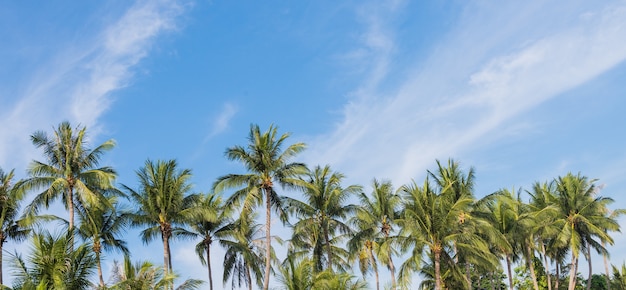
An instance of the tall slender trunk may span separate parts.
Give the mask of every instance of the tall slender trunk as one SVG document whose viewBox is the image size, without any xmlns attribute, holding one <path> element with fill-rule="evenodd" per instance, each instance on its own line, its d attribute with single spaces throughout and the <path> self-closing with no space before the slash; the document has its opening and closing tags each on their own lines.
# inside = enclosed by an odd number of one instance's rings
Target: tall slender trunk
<svg viewBox="0 0 626 290">
<path fill-rule="evenodd" d="M 472 290 L 472 283 L 470 269 L 470 263 L 469 263 L 466 261 L 465 263 L 466 277 L 465 277 L 468 284 L 468 289 L 471 290 Z"/>
<path fill-rule="evenodd" d="M 570 274 L 568 289 L 569 290 L 575 290 L 576 282 L 576 278 L 578 262 L 578 257 L 572 253 L 572 258 Z"/>
<path fill-rule="evenodd" d="M 370 247 L 368 247 L 370 262 L 374 270 L 375 277 L 376 281 L 376 289 L 379 290 L 380 290 L 379 283 L 379 275 L 377 267 L 375 264 L 374 256 L 371 244 Z"/>
<path fill-rule="evenodd" d="M 440 268 L 440 250 L 435 250 L 434 253 L 435 274 L 435 289 L 438 290 L 442 290 Z"/>
<path fill-rule="evenodd" d="M 68 230 L 73 230 L 74 226 L 74 213 L 73 194 L 73 187 L 70 186 L 68 190 L 67 201 L 69 216 L 69 225 Z M 72 248 L 73 250 L 73 246 L 72 244 Z"/>
<path fill-rule="evenodd" d="M 3 247 L 4 239 L 3 235 L 0 235 L 0 285 L 4 285 L 3 282 L 3 270 L 2 266 L 3 262 L 2 258 L 3 254 Z"/>
<path fill-rule="evenodd" d="M 494 272 L 492 270 L 490 273 L 489 271 L 490 283 L 490 288 L 491 290 L 495 290 L 494 276 Z"/>
<path fill-rule="evenodd" d="M 555 260 L 556 268 L 555 290 L 559 290 L 560 278 L 560 261 Z"/>
<path fill-rule="evenodd" d="M 100 285 L 103 290 L 105 286 L 103 276 L 101 264 L 101 260 L 100 251 L 98 250 L 96 251 L 95 251 L 97 266 L 98 273 Z M 0 284 L 1 286 L 1 281 Z"/>
<path fill-rule="evenodd" d="M 509 289 L 511 290 L 515 289 L 513 287 L 513 280 L 511 268 L 511 255 L 509 254 L 506 255 L 507 272 L 509 283 Z"/>
<path fill-rule="evenodd" d="M 589 244 L 587 247 L 587 251 L 585 256 L 588 262 L 588 268 L 589 272 L 588 276 L 587 285 L 586 289 L 589 290 L 591 289 L 592 270 L 591 253 Z"/>
<path fill-rule="evenodd" d="M 324 226 L 324 237 L 326 245 L 327 253 L 327 260 L 328 258 L 327 265 L 327 269 L 331 271 L 332 272 L 333 271 L 332 266 L 332 248 L 330 242 L 328 228 L 328 222 L 326 221 L 321 221 Z M 325 220 L 327 218 L 324 216 L 321 217 Z"/>
<path fill-rule="evenodd" d="M 534 263 L 534 256 L 531 248 L 530 243 L 526 246 L 527 252 L 527 259 L 528 265 L 530 270 L 531 278 L 533 281 L 533 286 L 535 290 L 539 290 L 536 273 L 535 274 Z"/>
<path fill-rule="evenodd" d="M 546 253 L 545 245 L 542 240 L 542 243 L 541 241 L 542 254 L 544 258 L 544 263 L 545 273 L 547 278 L 548 290 L 552 290 L 551 278 L 550 276 L 548 260 Z"/>
<path fill-rule="evenodd" d="M 208 244 L 206 250 L 206 258 L 208 269 L 208 274 L 209 280 L 210 290 L 213 290 L 213 286 L 212 273 L 210 255 L 210 244 Z"/>
<path fill-rule="evenodd" d="M 266 254 L 264 280 L 263 289 L 268 290 L 269 288 L 270 273 L 271 261 L 271 234 L 270 230 L 271 222 L 271 202 L 269 197 L 271 189 L 264 189 L 265 193 L 266 201 L 266 242 L 265 240 L 266 245 L 265 254 Z"/>
<path fill-rule="evenodd" d="M 607 284 L 607 290 L 610 290 L 610 282 L 609 269 L 607 255 L 606 253 L 603 253 L 603 258 L 604 262 L 605 272 L 606 276 L 605 277 Z M 605 250 L 606 249 L 606 245 L 605 241 L 602 241 L 602 246 Z M 1 276 L 0 278 L 1 280 Z"/>
<path fill-rule="evenodd" d="M 389 254 L 389 266 L 388 266 L 390 271 L 392 287 L 391 289 L 394 290 L 396 289 L 395 269 L 395 267 L 393 261 L 391 257 L 391 254 Z"/>
<path fill-rule="evenodd" d="M 164 276 L 167 276 L 170 272 L 170 267 L 169 262 L 170 260 L 169 255 L 170 257 L 169 246 L 169 240 L 168 236 L 164 233 L 162 233 L 163 248 L 164 254 Z M 167 289 L 171 288 L 168 284 Z"/>
</svg>

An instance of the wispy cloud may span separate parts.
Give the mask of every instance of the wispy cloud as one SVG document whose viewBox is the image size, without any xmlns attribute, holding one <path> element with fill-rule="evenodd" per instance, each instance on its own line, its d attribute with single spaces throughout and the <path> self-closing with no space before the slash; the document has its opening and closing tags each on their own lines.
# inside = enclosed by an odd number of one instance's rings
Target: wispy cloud
<svg viewBox="0 0 626 290">
<path fill-rule="evenodd" d="M 122 16 L 89 35 L 61 46 L 62 50 L 51 53 L 52 57 L 30 74 L 33 76 L 26 82 L 25 87 L 18 90 L 22 92 L 13 106 L 5 107 L 0 115 L 0 121 L 4 124 L 9 124 L 10 130 L 0 130 L 0 164 L 12 167 L 25 167 L 28 161 L 34 157 L 34 151 L 29 143 L 28 136 L 36 130 L 48 130 L 58 122 L 66 120 L 93 128 L 91 138 L 98 132 L 98 119 L 111 105 L 113 92 L 128 85 L 134 74 L 134 68 L 148 53 L 156 38 L 164 32 L 176 29 L 176 19 L 186 8 L 177 1 L 139 1 L 127 9 Z"/>
<path fill-rule="evenodd" d="M 213 125 L 210 132 L 205 139 L 204 142 L 221 133 L 228 128 L 231 120 L 239 110 L 237 106 L 231 103 L 224 103 L 221 110 L 217 116 L 213 121 Z"/>
<path fill-rule="evenodd" d="M 374 177 L 387 178 L 403 183 L 420 174 L 437 158 L 442 159 L 455 156 L 483 142 L 496 139 L 508 121 L 558 95 L 590 80 L 620 63 L 626 58 L 626 51 L 621 48 L 626 46 L 626 4 L 620 3 L 603 7 L 569 9 L 567 13 L 557 13 L 559 7 L 544 7 L 539 4 L 501 7 L 468 6 L 465 12 L 466 16 L 446 35 L 427 60 L 413 68 L 402 66 L 393 69 L 411 71 L 400 85 L 383 97 L 379 91 L 381 85 L 366 79 L 361 87 L 354 89 L 359 95 L 345 106 L 343 121 L 330 133 L 313 140 L 307 158 L 313 162 L 333 164 L 362 182 Z M 368 58 L 372 67 L 384 67 L 390 63 L 389 57 L 399 58 L 387 49 L 373 50 L 381 56 Z M 392 29 L 371 15 L 368 21 L 371 40 L 380 34 L 394 35 L 384 29 Z M 386 70 L 373 70 L 371 77 L 382 82 L 388 77 Z M 535 16 L 537 11 L 559 15 L 564 19 L 540 19 L 546 15 Z M 392 47 L 401 40 L 386 38 L 384 47 Z M 371 47 L 366 40 L 362 46 Z"/>
</svg>

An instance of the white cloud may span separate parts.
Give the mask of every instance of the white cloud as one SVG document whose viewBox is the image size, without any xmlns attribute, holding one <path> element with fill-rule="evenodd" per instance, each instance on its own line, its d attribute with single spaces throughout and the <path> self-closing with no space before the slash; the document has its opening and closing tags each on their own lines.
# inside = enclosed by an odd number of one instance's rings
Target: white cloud
<svg viewBox="0 0 626 290">
<path fill-rule="evenodd" d="M 468 7 L 467 15 L 434 51 L 427 60 L 417 66 L 395 90 L 385 96 L 380 95 L 380 85 L 368 78 L 355 92 L 359 96 L 346 105 L 343 120 L 334 131 L 309 142 L 312 149 L 305 158 L 316 163 L 329 163 L 350 174 L 361 183 L 374 177 L 391 178 L 400 184 L 417 177 L 437 159 L 453 157 L 488 139 L 493 140 L 506 122 L 540 104 L 590 80 L 626 60 L 626 51 L 621 48 L 626 46 L 626 5 L 622 4 L 590 9 L 584 8 L 572 9 L 561 19 L 538 19 L 529 12 L 556 7 L 532 5 L 496 9 L 492 7 Z M 369 56 L 373 67 L 386 67 L 390 56 L 388 48 L 375 51 L 381 56 Z M 371 16 L 369 21 L 372 40 L 383 31 L 386 24 L 377 22 L 378 18 Z M 384 82 L 387 70 L 373 69 L 372 79 Z M 386 47 L 394 47 L 393 39 L 386 39 Z M 569 24 L 548 26 L 549 21 Z M 379 41 L 364 42 L 366 48 Z M 484 11 L 497 14 L 486 16 Z M 559 15 L 557 10 L 551 10 L 552 14 Z M 407 70 L 402 66 L 393 70 Z M 480 38 L 485 34 L 490 36 L 486 39 Z M 469 17 L 481 14 L 486 17 Z"/>
<path fill-rule="evenodd" d="M 60 121 L 67 120 L 73 123 L 88 126 L 92 137 L 98 134 L 98 119 L 111 105 L 111 93 L 128 85 L 133 76 L 133 70 L 140 60 L 145 58 L 157 36 L 176 27 L 175 19 L 184 11 L 184 7 L 175 1 L 139 1 L 132 6 L 118 19 L 101 30 L 62 46 L 63 50 L 51 53 L 52 57 L 31 73 L 32 77 L 26 82 L 25 87 L 17 90 L 22 93 L 14 98 L 18 100 L 13 106 L 5 107 L 0 115 L 0 121 L 11 129 L 0 131 L 0 164 L 12 168 L 25 168 L 29 161 L 35 157 L 36 153 L 27 136 L 38 130 L 48 131 Z"/>
<path fill-rule="evenodd" d="M 211 131 L 204 141 L 206 142 L 209 139 L 221 133 L 228 128 L 231 120 L 235 115 L 238 111 L 238 107 L 236 105 L 229 103 L 225 103 L 222 108 L 219 114 L 213 121 L 213 125 Z"/>
</svg>

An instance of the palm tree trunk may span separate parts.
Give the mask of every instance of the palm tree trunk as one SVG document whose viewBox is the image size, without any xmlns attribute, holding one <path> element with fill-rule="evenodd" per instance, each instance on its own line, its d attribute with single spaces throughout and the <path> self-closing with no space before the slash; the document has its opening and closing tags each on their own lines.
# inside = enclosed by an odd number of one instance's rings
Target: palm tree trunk
<svg viewBox="0 0 626 290">
<path fill-rule="evenodd" d="M 507 271 L 509 283 L 509 289 L 512 290 L 513 290 L 513 280 L 511 268 L 511 255 L 507 253 L 506 257 Z"/>
<path fill-rule="evenodd" d="M 104 282 L 102 270 L 101 263 L 100 251 L 96 251 L 95 253 L 96 257 L 97 267 L 100 284 L 100 285 L 103 290 L 105 285 Z M 1 281 L 0 284 L 1 286 Z"/>
<path fill-rule="evenodd" d="M 3 263 L 2 259 L 3 249 L 3 243 L 4 239 L 3 236 L 0 240 L 0 285 L 4 285 L 3 282 L 3 270 L 2 265 Z"/>
<path fill-rule="evenodd" d="M 207 245 L 206 252 L 206 258 L 208 269 L 208 274 L 209 280 L 210 290 L 213 290 L 213 287 L 212 272 L 210 258 L 210 247 L 211 246 Z"/>
<path fill-rule="evenodd" d="M 269 288 L 270 271 L 271 263 L 271 234 L 270 230 L 271 222 L 271 203 L 269 195 L 270 195 L 269 189 L 264 189 L 265 193 L 266 201 L 266 243 L 265 272 L 263 289 L 268 290 Z"/>
<path fill-rule="evenodd" d="M 570 274 L 568 289 L 569 290 L 575 290 L 576 282 L 576 278 L 578 262 L 578 257 L 572 253 L 572 258 Z"/>
<path fill-rule="evenodd" d="M 73 230 L 74 226 L 74 213 L 73 194 L 73 189 L 71 186 L 68 190 L 67 201 L 69 216 L 69 225 L 68 230 Z M 73 246 L 72 244 L 72 248 L 73 250 Z"/>
<path fill-rule="evenodd" d="M 379 290 L 380 290 L 379 283 L 379 275 L 378 270 L 375 264 L 374 256 L 373 255 L 373 251 L 371 247 L 368 248 L 369 254 L 370 262 L 374 270 L 375 277 L 376 281 L 376 289 Z"/>
<path fill-rule="evenodd" d="M 440 251 L 436 250 L 434 252 L 435 276 L 435 289 L 438 290 L 442 290 L 441 280 L 440 269 Z"/>
<path fill-rule="evenodd" d="M 555 259 L 556 269 L 555 286 L 555 290 L 559 290 L 560 278 L 560 262 Z"/>
<path fill-rule="evenodd" d="M 607 284 L 607 290 L 610 290 L 610 282 L 609 269 L 607 255 L 606 253 L 603 253 L 603 258 L 604 262 L 605 272 L 606 276 L 605 277 Z M 606 250 L 606 245 L 605 241 L 602 241 L 602 245 Z M 0 278 L 1 280 L 1 275 Z"/>
<path fill-rule="evenodd" d="M 539 290 L 537 279 L 534 267 L 534 255 L 532 254 L 532 250 L 530 245 L 529 243 L 526 247 L 527 251 L 527 259 L 528 265 L 530 270 L 531 278 L 533 281 L 533 286 L 535 290 Z"/>
<path fill-rule="evenodd" d="M 170 270 L 168 262 L 169 262 L 169 245 L 167 236 L 164 234 L 162 234 L 163 247 L 164 255 L 164 275 L 167 276 Z"/>
<path fill-rule="evenodd" d="M 389 267 L 391 278 L 392 288 L 390 289 L 395 290 L 396 288 L 395 270 L 395 267 L 390 253 L 389 258 Z"/>
<path fill-rule="evenodd" d="M 542 241 L 541 244 L 542 250 L 542 254 L 544 258 L 544 266 L 546 274 L 548 287 L 548 290 L 552 290 L 551 277 L 550 278 L 548 259 L 546 253 L 545 245 Z"/>
<path fill-rule="evenodd" d="M 490 288 L 491 290 L 495 290 L 494 276 L 494 272 L 492 270 L 489 274 L 490 278 Z"/>
<path fill-rule="evenodd" d="M 472 284 L 470 270 L 470 263 L 466 262 L 465 264 L 466 272 L 466 280 L 468 283 L 468 289 L 471 290 L 472 290 Z"/>
<path fill-rule="evenodd" d="M 587 248 L 586 258 L 588 262 L 588 266 L 589 274 L 587 282 L 587 290 L 590 290 L 591 286 L 592 272 L 592 267 L 591 256 L 590 245 L 588 245 Z"/>
<path fill-rule="evenodd" d="M 327 257 L 328 261 L 327 265 L 327 269 L 331 271 L 332 273 L 332 249 L 329 238 L 328 228 L 328 224 L 327 222 L 323 222 L 324 226 L 324 237 L 326 245 L 327 251 Z"/>
</svg>

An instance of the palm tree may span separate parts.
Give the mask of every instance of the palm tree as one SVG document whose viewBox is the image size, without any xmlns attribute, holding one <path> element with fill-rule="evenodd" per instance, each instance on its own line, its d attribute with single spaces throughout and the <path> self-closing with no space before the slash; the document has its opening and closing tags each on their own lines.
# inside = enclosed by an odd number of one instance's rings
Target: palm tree
<svg viewBox="0 0 626 290">
<path fill-rule="evenodd" d="M 447 165 L 444 166 L 439 160 L 436 160 L 437 168 L 435 172 L 428 171 L 429 176 L 433 179 L 442 193 L 446 192 L 446 196 L 454 201 L 464 197 L 468 197 L 474 199 L 473 191 L 474 187 L 475 173 L 473 168 L 470 168 L 466 175 L 460 168 L 460 164 L 452 159 L 448 159 Z M 454 254 L 454 263 L 465 265 L 466 279 L 469 290 L 471 290 L 472 286 L 470 275 L 471 262 L 476 262 L 488 264 L 495 264 L 494 257 L 490 257 L 492 261 L 485 261 L 486 256 L 482 255 L 476 255 L 474 250 L 465 251 L 459 248 L 453 242 Z M 490 231 L 489 223 L 481 223 L 480 220 L 472 218 L 475 207 L 471 202 L 461 213 L 460 219 L 463 220 L 463 226 L 458 230 L 470 231 L 474 232 L 479 231 Z M 463 234 L 458 237 L 462 238 Z"/>
<path fill-rule="evenodd" d="M 611 289 L 618 290 L 626 290 L 626 263 L 622 263 L 621 269 L 616 267 L 615 265 L 612 265 L 613 276 L 611 280 L 610 287 Z"/>
<path fill-rule="evenodd" d="M 29 168 L 30 177 L 19 184 L 29 189 L 45 188 L 45 190 L 37 195 L 28 207 L 27 212 L 31 215 L 36 215 L 41 206 L 48 208 L 51 202 L 61 196 L 65 206 L 69 213 L 69 230 L 74 229 L 74 210 L 79 205 L 103 203 L 103 199 L 99 192 L 93 189 L 108 189 L 112 187 L 112 183 L 116 176 L 116 172 L 110 167 L 97 167 L 101 157 L 105 152 L 113 148 L 115 144 L 113 140 L 106 141 L 93 149 L 89 149 L 85 140 L 86 134 L 86 127 L 81 127 L 73 129 L 69 122 L 63 122 L 54 131 L 52 137 L 42 131 L 35 132 L 31 137 L 32 143 L 38 148 L 42 148 L 46 162 L 33 161 Z"/>
<path fill-rule="evenodd" d="M 177 237 L 194 237 L 184 227 L 189 221 L 191 205 L 197 197 L 196 195 L 187 195 L 191 189 L 189 181 L 192 172 L 188 169 L 179 170 L 175 160 L 153 162 L 147 159 L 144 166 L 137 173 L 139 180 L 139 190 L 137 191 L 125 186 L 138 208 L 137 212 L 131 215 L 133 225 L 146 227 L 141 233 L 141 237 L 144 243 L 149 243 L 160 233 L 163 244 L 164 260 L 164 273 L 166 277 L 173 269 L 171 261 L 170 240 Z"/>
<path fill-rule="evenodd" d="M 376 262 L 376 257 L 387 266 L 391 273 L 392 285 L 392 289 L 396 288 L 395 275 L 395 269 L 392 258 L 394 251 L 391 245 L 392 240 L 391 236 L 395 222 L 398 217 L 398 211 L 401 201 L 400 196 L 394 193 L 392 185 L 390 181 L 379 181 L 375 179 L 371 182 L 373 190 L 369 197 L 362 191 L 359 196 L 360 204 L 352 221 L 356 228 L 356 232 L 351 239 L 348 245 L 351 252 L 359 255 L 359 264 L 363 275 L 370 268 L 374 271 L 376 280 L 376 289 L 379 289 L 379 280 Z"/>
<path fill-rule="evenodd" d="M 117 196 L 110 196 L 107 203 L 114 206 L 112 208 L 106 205 L 92 206 L 88 208 L 78 207 L 77 211 L 80 217 L 81 223 L 78 229 L 78 233 L 86 240 L 90 240 L 92 245 L 96 260 L 100 287 L 104 289 L 105 285 L 103 277 L 101 263 L 101 254 L 103 249 L 109 251 L 116 250 L 125 254 L 129 253 L 126 243 L 127 242 L 118 236 L 124 232 L 129 220 L 129 215 L 121 210 L 117 204 Z"/>
<path fill-rule="evenodd" d="M 177 277 L 175 273 L 164 274 L 164 267 L 156 267 L 151 263 L 147 261 L 141 261 L 133 264 L 129 256 L 125 254 L 124 260 L 122 265 L 118 265 L 116 260 L 114 263 L 114 269 L 113 276 L 114 285 L 108 288 L 111 290 L 164 290 L 169 289 L 169 285 L 172 285 Z M 186 290 L 199 289 L 204 282 L 200 280 L 188 279 L 175 289 L 180 290 Z"/>
<path fill-rule="evenodd" d="M 14 289 L 89 289 L 93 286 L 89 280 L 89 278 L 94 272 L 96 265 L 96 259 L 93 251 L 90 245 L 83 244 L 74 249 L 73 240 L 73 234 L 70 229 L 66 234 L 55 236 L 47 232 L 38 233 L 33 236 L 32 241 L 32 251 L 25 259 L 18 253 L 13 254 L 14 282 Z"/>
<path fill-rule="evenodd" d="M 2 273 L 3 265 L 2 256 L 4 244 L 9 240 L 20 241 L 24 240 L 27 236 L 30 230 L 23 227 L 18 219 L 20 204 L 24 197 L 24 192 L 13 186 L 12 182 L 14 177 L 14 171 L 12 170 L 6 174 L 0 167 L 0 285 L 3 285 L 3 277 Z"/>
<path fill-rule="evenodd" d="M 229 174 L 221 177 L 214 183 L 213 191 L 218 193 L 228 188 L 239 188 L 227 201 L 231 202 L 242 205 L 242 215 L 247 215 L 265 199 L 266 222 L 265 227 L 266 235 L 265 271 L 263 289 L 268 290 L 271 266 L 271 212 L 272 208 L 278 212 L 282 220 L 286 222 L 286 216 L 283 209 L 281 199 L 275 190 L 274 183 L 284 186 L 292 185 L 298 175 L 306 173 L 306 166 L 301 163 L 290 163 L 290 159 L 305 149 L 305 143 L 297 143 L 287 146 L 283 151 L 284 142 L 291 135 L 287 133 L 279 136 L 276 127 L 270 126 L 267 132 L 261 133 L 258 125 L 252 125 L 249 134 L 247 147 L 237 146 L 226 149 L 226 155 L 228 159 L 242 162 L 249 173 L 245 174 Z"/>
<path fill-rule="evenodd" d="M 401 187 L 400 191 L 404 198 L 401 216 L 398 223 L 402 229 L 402 236 L 401 243 L 403 249 L 413 248 L 411 256 L 401 267 L 401 276 L 406 277 L 409 271 L 416 270 L 419 265 L 424 246 L 428 248 L 430 252 L 429 256 L 433 259 L 435 280 L 435 289 L 439 290 L 443 289 L 441 267 L 442 257 L 451 257 L 454 249 L 461 250 L 472 249 L 477 254 L 483 255 L 488 252 L 488 244 L 475 232 L 463 232 L 464 238 L 459 240 L 459 234 L 467 216 L 466 212 L 468 207 L 473 203 L 473 198 L 463 194 L 458 198 L 451 196 L 453 192 L 445 190 L 439 193 L 432 188 L 428 178 L 421 188 L 415 183 Z"/>
<path fill-rule="evenodd" d="M 361 192 L 361 186 L 351 185 L 345 188 L 340 185 L 345 176 L 338 172 L 333 172 L 328 165 L 324 167 L 316 166 L 313 171 L 309 173 L 307 178 L 298 180 L 295 184 L 303 189 L 304 201 L 289 198 L 285 198 L 284 203 L 290 211 L 294 212 L 298 221 L 294 226 L 294 246 L 304 246 L 297 242 L 303 240 L 302 234 L 309 237 L 309 233 L 319 233 L 319 237 L 314 245 L 304 245 L 308 247 L 326 248 L 326 269 L 332 270 L 334 266 L 342 269 L 348 265 L 341 263 L 340 248 L 335 247 L 340 240 L 342 235 L 349 234 L 350 228 L 344 221 L 356 209 L 354 205 L 345 205 L 346 201 L 353 195 Z M 318 272 L 323 270 L 322 263 L 321 251 L 313 251 L 312 259 L 315 263 L 314 271 Z"/>
<path fill-rule="evenodd" d="M 261 225 L 254 222 L 258 215 L 252 213 L 245 215 L 241 215 L 241 218 L 235 221 L 224 234 L 225 238 L 221 239 L 220 243 L 226 250 L 223 266 L 223 281 L 224 285 L 231 278 L 233 288 L 245 285 L 251 290 L 253 285 L 253 278 L 255 284 L 259 286 L 262 284 L 263 274 L 261 268 L 264 258 L 263 253 L 262 230 Z"/>
<path fill-rule="evenodd" d="M 208 267 L 209 286 L 211 290 L 213 289 L 213 283 L 211 265 L 211 246 L 215 241 L 219 241 L 224 235 L 225 231 L 229 229 L 229 225 L 232 213 L 230 207 L 225 204 L 220 195 L 214 193 L 210 193 L 198 199 L 191 207 L 204 211 L 205 215 L 200 215 L 189 224 L 189 230 L 191 234 L 202 239 L 196 246 L 196 252 L 202 264 Z"/>
<path fill-rule="evenodd" d="M 277 277 L 278 282 L 281 286 L 277 289 L 286 290 L 307 290 L 312 288 L 313 284 L 313 270 L 314 264 L 312 260 L 308 258 L 298 259 L 296 255 L 291 254 L 293 253 L 288 253 L 286 258 L 279 267 L 279 273 Z"/>
<path fill-rule="evenodd" d="M 509 289 L 513 290 L 513 277 L 510 265 L 518 259 L 517 252 L 519 252 L 519 245 L 518 241 L 520 236 L 521 225 L 520 221 L 520 214 L 518 210 L 517 200 L 509 190 L 503 189 L 488 197 L 494 200 L 487 205 L 487 212 L 490 213 L 490 219 L 493 227 L 501 233 L 505 238 L 504 242 L 496 247 L 498 252 L 502 254 L 505 258 L 509 283 Z"/>
<path fill-rule="evenodd" d="M 620 228 L 615 220 L 611 220 L 605 216 L 605 207 L 614 201 L 612 199 L 604 197 L 596 197 L 595 179 L 591 180 L 586 177 L 579 174 L 575 175 L 569 173 L 563 177 L 559 177 L 555 180 L 556 184 L 557 202 L 558 213 L 555 223 L 559 230 L 555 239 L 555 243 L 559 246 L 568 245 L 571 253 L 571 264 L 569 284 L 569 290 L 574 290 L 576 283 L 576 278 L 579 256 L 581 252 L 591 246 L 597 249 L 604 248 L 591 237 L 596 237 L 607 242 L 612 243 L 612 238 L 608 235 L 604 229 L 613 228 Z"/>
</svg>

